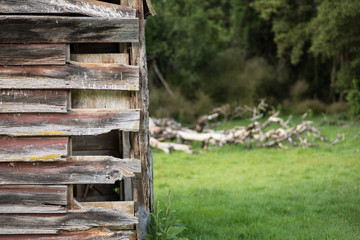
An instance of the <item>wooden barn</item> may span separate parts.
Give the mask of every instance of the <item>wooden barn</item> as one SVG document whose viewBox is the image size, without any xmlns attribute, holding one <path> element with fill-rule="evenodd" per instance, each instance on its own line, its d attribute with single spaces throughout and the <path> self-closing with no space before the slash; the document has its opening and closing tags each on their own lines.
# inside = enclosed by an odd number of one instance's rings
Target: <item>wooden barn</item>
<svg viewBox="0 0 360 240">
<path fill-rule="evenodd" d="M 0 239 L 40 239 L 44 240 L 111 239 L 144 239 L 153 201 L 152 178 L 152 159 L 149 147 L 148 118 L 148 96 L 144 24 L 146 15 L 154 14 L 150 0 L 0 0 Z"/>
</svg>

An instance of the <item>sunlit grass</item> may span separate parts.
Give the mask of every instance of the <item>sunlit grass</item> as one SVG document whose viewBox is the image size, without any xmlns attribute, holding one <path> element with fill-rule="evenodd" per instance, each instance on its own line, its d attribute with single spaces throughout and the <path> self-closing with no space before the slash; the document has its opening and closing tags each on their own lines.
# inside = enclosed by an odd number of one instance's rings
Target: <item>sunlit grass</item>
<svg viewBox="0 0 360 240">
<path fill-rule="evenodd" d="M 255 149 L 249 150 L 242 146 L 226 146 L 222 148 L 212 148 L 208 151 L 194 156 L 178 152 L 168 155 L 154 150 L 155 200 L 165 201 L 170 187 L 173 195 L 172 207 L 188 229 L 181 235 L 190 239 L 360 239 L 360 138 L 356 138 L 356 134 L 360 131 L 360 126 L 352 124 L 343 127 L 327 126 L 317 126 L 328 138 L 334 139 L 338 133 L 346 133 L 346 141 L 332 147 L 323 144 L 318 148 L 293 148 L 289 150 L 275 149 Z"/>
</svg>

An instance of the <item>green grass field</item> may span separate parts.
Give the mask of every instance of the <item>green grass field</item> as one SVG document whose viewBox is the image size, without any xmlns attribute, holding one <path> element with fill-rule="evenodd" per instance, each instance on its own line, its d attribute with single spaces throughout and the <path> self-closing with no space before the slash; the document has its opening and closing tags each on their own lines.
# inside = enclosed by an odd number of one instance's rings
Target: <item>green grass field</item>
<svg viewBox="0 0 360 240">
<path fill-rule="evenodd" d="M 293 148 L 289 150 L 275 149 L 247 149 L 243 146 L 226 146 L 222 148 L 213 147 L 207 152 L 196 155 L 192 155 L 176 152 L 169 156 L 154 149 L 154 176 L 155 200 L 166 201 L 169 188 L 172 192 L 172 208 L 188 229 L 180 235 L 189 239 L 347 239 L 360 239 L 360 138 L 355 138 L 360 130 L 360 124 L 348 124 L 342 127 L 316 125 L 329 139 L 335 139 L 337 133 L 346 133 L 346 141 L 332 147 L 323 144 L 318 148 Z"/>
</svg>

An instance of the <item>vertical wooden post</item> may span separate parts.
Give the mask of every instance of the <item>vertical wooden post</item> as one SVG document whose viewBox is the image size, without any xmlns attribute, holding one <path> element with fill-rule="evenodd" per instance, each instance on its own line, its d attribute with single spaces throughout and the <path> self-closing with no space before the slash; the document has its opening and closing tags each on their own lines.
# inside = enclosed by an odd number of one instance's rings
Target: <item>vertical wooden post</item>
<svg viewBox="0 0 360 240">
<path fill-rule="evenodd" d="M 140 69 L 140 91 L 135 93 L 134 97 L 133 106 L 141 109 L 140 120 L 140 131 L 132 136 L 132 143 L 135 154 L 135 157 L 139 157 L 141 160 L 141 168 L 142 170 L 140 176 L 133 182 L 137 182 L 137 194 L 133 194 L 137 201 L 137 215 L 139 218 L 139 223 L 137 226 L 137 233 L 138 239 L 145 239 L 144 235 L 148 233 L 148 223 L 150 219 L 150 214 L 153 210 L 153 180 L 152 157 L 149 146 L 149 117 L 148 112 L 149 100 L 146 53 L 145 34 L 145 21 L 143 0 L 131 0 L 133 1 L 128 1 L 130 6 L 138 10 L 139 26 L 139 43 L 132 43 L 131 58 L 131 65 L 138 65 Z"/>
</svg>

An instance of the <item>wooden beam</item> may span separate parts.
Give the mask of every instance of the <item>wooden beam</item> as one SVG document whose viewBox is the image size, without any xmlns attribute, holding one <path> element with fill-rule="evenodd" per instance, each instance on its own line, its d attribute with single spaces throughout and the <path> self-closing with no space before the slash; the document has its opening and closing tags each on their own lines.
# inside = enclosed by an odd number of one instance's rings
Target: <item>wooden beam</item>
<svg viewBox="0 0 360 240">
<path fill-rule="evenodd" d="M 138 131 L 139 127 L 139 110 L 119 110 L 79 109 L 70 111 L 66 114 L 39 114 L 33 113 L 25 114 L 0 114 L 0 135 L 15 136 L 70 136 L 74 135 L 78 136 L 85 135 L 96 135 L 109 132 L 114 129 L 118 129 L 126 131 Z"/>
<path fill-rule="evenodd" d="M 0 0 L 0 13 L 9 13 L 14 14 L 18 13 L 37 14 L 70 14 L 68 13 L 77 14 L 81 14 L 89 16 L 97 17 L 110 18 L 136 18 L 136 10 L 129 7 L 122 6 L 108 3 L 100 1 L 90 0 L 30 0 L 32 1 L 24 0 Z"/>
<path fill-rule="evenodd" d="M 67 186 L 59 185 L 45 186 L 47 185 L 0 185 L 0 206 L 7 205 L 15 204 L 30 205 L 67 205 Z"/>
<path fill-rule="evenodd" d="M 107 18 L 75 17 L 43 16 L 2 15 L 0 18 L 0 43 L 68 43 L 113 42 L 137 42 L 139 34 L 138 28 L 139 20 L 136 18 Z"/>
<path fill-rule="evenodd" d="M 0 162 L 46 162 L 61 161 L 65 161 L 68 154 L 68 138 L 0 138 Z"/>
<path fill-rule="evenodd" d="M 13 67 L 0 67 L 0 85 L 2 89 L 82 89 L 105 90 L 139 90 L 139 68 L 136 66 L 113 64 L 92 64 L 80 63 L 76 65 L 72 64 L 64 66 L 35 66 Z"/>
<path fill-rule="evenodd" d="M 136 234 L 132 231 L 111 231 L 105 228 L 97 228 L 86 231 L 70 232 L 61 233 L 56 235 L 37 234 L 39 235 L 0 235 L 0 240 L 136 240 Z"/>
<path fill-rule="evenodd" d="M 0 184 L 81 184 L 113 184 L 116 180 L 121 180 L 125 177 L 133 177 L 135 173 L 140 171 L 140 162 L 136 159 L 117 159 L 112 157 L 102 156 L 98 157 L 68 157 L 69 162 L 46 163 L 10 163 L 0 163 Z"/>
<path fill-rule="evenodd" d="M 8 90 L 4 89 L 0 91 L 0 113 L 22 113 L 26 112 L 49 113 L 67 113 L 67 106 L 68 94 L 66 90 Z"/>
<path fill-rule="evenodd" d="M 0 44 L 0 65 L 10 66 L 11 65 L 65 65 L 65 58 L 66 48 L 65 44 L 4 44 Z"/>
<path fill-rule="evenodd" d="M 109 210 L 102 208 L 97 208 L 85 207 L 80 210 L 71 210 L 66 213 L 68 214 L 28 214 L 24 215 L 10 214 L 0 214 L 0 235 L 23 234 L 56 234 L 65 231 L 71 231 L 88 230 L 95 227 L 107 227 L 111 229 L 116 229 L 138 223 L 137 219 L 119 211 L 113 210 Z"/>
</svg>

